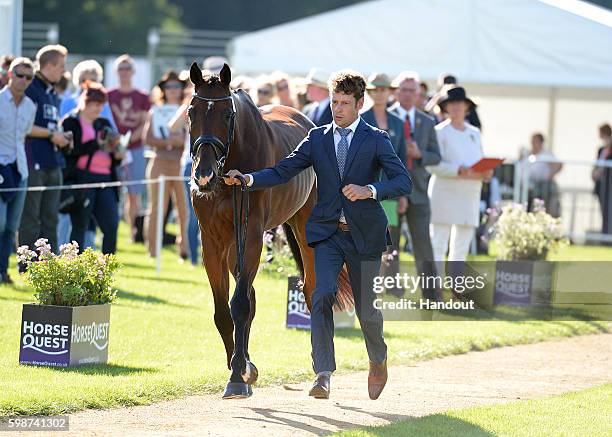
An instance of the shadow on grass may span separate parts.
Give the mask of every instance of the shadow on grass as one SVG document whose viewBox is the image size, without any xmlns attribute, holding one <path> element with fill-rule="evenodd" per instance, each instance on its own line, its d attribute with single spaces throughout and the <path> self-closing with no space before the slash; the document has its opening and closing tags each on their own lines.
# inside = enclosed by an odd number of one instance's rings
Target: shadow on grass
<svg viewBox="0 0 612 437">
<path fill-rule="evenodd" d="M 610 333 L 609 323 L 605 321 L 584 320 L 579 322 L 582 324 L 586 324 L 595 329 L 596 329 L 597 333 Z M 585 335 L 585 332 L 577 327 L 566 322 L 575 322 L 578 320 L 567 320 L 565 321 L 561 320 L 559 321 L 549 322 L 563 327 L 571 331 L 572 335 Z"/>
<path fill-rule="evenodd" d="M 457 418 L 450 417 L 443 414 L 435 414 L 430 416 L 420 417 L 413 417 L 388 425 L 376 427 L 364 427 L 358 429 L 365 431 L 369 435 L 382 437 L 411 436 L 443 436 L 482 437 L 492 437 L 496 435 L 476 425 Z M 367 413 L 367 411 L 361 410 L 362 412 Z M 379 416 L 369 413 L 377 417 Z"/>
<path fill-rule="evenodd" d="M 3 300 L 7 301 L 18 302 L 29 303 L 34 302 L 34 298 L 33 293 L 31 295 L 27 296 L 19 296 L 15 297 L 5 296 L 0 293 L 0 301 Z"/>
<path fill-rule="evenodd" d="M 334 332 L 334 336 L 349 339 L 356 339 L 363 342 L 363 334 L 360 328 L 356 327 L 354 328 L 335 328 Z M 390 332 L 385 331 L 384 335 L 385 339 L 394 338 L 398 336 Z"/>
<path fill-rule="evenodd" d="M 192 305 L 185 305 L 168 301 L 168 300 L 157 297 L 156 296 L 139 294 L 127 290 L 117 289 L 117 303 L 121 304 L 121 300 L 127 300 L 136 302 L 140 302 L 156 304 L 167 305 L 180 308 L 188 308 L 192 309 L 195 307 Z"/>
<path fill-rule="evenodd" d="M 155 282 L 179 283 L 196 285 L 200 284 L 200 282 L 193 280 L 177 278 L 178 277 L 171 277 L 157 276 L 154 274 L 148 276 L 144 275 L 130 275 L 128 279 L 138 279 L 147 280 Z"/>
<path fill-rule="evenodd" d="M 6 289 L 15 291 L 23 293 L 30 293 L 33 295 L 34 292 L 32 288 L 26 284 L 22 284 L 14 283 L 15 284 L 8 285 L 8 284 L 0 286 L 0 291 L 2 291 L 2 289 Z"/>
<path fill-rule="evenodd" d="M 112 364 L 101 364 L 87 365 L 78 367 L 58 368 L 54 368 L 62 372 L 75 373 L 98 376 L 117 376 L 134 374 L 139 373 L 155 373 L 159 371 L 154 368 L 118 365 L 110 363 Z"/>
</svg>

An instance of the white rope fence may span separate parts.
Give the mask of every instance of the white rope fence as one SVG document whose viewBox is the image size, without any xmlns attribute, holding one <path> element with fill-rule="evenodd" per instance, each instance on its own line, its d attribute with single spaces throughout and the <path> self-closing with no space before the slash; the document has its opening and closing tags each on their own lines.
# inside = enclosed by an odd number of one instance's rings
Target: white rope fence
<svg viewBox="0 0 612 437">
<path fill-rule="evenodd" d="M 156 271 L 158 275 L 161 273 L 161 254 L 163 239 L 164 200 L 164 195 L 167 181 L 178 181 L 187 182 L 191 178 L 180 176 L 167 176 L 163 175 L 155 179 L 146 179 L 131 181 L 119 181 L 95 183 L 89 183 L 51 186 L 39 186 L 12 188 L 0 188 L 0 192 L 40 192 L 56 190 L 61 190 L 88 189 L 120 187 L 138 185 L 146 185 L 159 183 L 158 196 L 158 207 L 156 213 Z"/>
<path fill-rule="evenodd" d="M 191 178 L 180 176 L 162 176 L 155 179 L 146 179 L 131 181 L 122 181 L 76 184 L 56 186 L 38 186 L 14 188 L 0 188 L 0 192 L 41 192 L 55 190 L 64 190 L 106 188 L 139 185 L 159 184 L 158 197 L 158 207 L 156 213 L 157 224 L 156 229 L 156 269 L 158 276 L 161 272 L 161 252 L 163 241 L 164 197 L 167 181 L 178 181 L 187 182 Z M 514 201 L 526 204 L 528 199 L 529 173 L 531 165 L 537 162 L 557 163 L 573 165 L 596 167 L 612 168 L 612 160 L 564 160 L 548 157 L 533 157 L 514 161 Z M 600 238 L 606 241 L 607 238 Z"/>
</svg>

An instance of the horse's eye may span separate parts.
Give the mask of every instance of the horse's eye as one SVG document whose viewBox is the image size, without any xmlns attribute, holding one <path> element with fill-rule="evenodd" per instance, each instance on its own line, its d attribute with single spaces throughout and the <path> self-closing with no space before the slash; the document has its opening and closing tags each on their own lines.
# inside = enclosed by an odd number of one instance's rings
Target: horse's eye
<svg viewBox="0 0 612 437">
<path fill-rule="evenodd" d="M 230 110 L 228 110 L 224 112 L 224 119 L 227 121 L 229 121 L 231 117 L 232 113 L 232 111 Z"/>
</svg>

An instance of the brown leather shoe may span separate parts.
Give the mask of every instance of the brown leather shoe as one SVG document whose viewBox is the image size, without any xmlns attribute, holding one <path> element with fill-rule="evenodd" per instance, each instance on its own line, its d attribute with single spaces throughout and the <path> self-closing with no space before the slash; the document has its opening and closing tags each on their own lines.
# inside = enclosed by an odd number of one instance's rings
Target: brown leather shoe
<svg viewBox="0 0 612 437">
<path fill-rule="evenodd" d="M 370 361 L 370 368 L 368 378 L 368 391 L 370 399 L 375 400 L 379 397 L 384 388 L 387 381 L 388 376 L 387 367 L 387 360 L 385 359 L 382 363 L 378 364 L 374 363 Z"/>
<path fill-rule="evenodd" d="M 309 396 L 312 396 L 317 399 L 328 399 L 330 391 L 330 377 L 325 375 L 319 375 L 316 379 L 309 393 Z"/>
</svg>

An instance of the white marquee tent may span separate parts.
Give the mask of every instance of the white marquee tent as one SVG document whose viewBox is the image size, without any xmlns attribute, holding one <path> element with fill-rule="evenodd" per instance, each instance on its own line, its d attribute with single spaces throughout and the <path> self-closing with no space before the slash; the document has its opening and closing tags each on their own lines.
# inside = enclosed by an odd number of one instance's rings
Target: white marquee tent
<svg viewBox="0 0 612 437">
<path fill-rule="evenodd" d="M 374 67 L 393 75 L 409 67 L 418 70 L 423 77 L 432 78 L 450 69 L 465 82 L 481 83 L 612 88 L 612 64 L 609 51 L 612 46 L 612 12 L 578 1 L 502 0 L 378 0 L 363 3 L 240 36 L 233 40 L 231 59 L 235 68 L 242 71 L 264 72 L 276 68 L 295 74 L 303 73 L 315 64 L 333 70 L 350 66 L 360 71 L 370 71 Z"/>
<path fill-rule="evenodd" d="M 304 75 L 314 65 L 331 71 L 349 67 L 367 74 L 380 70 L 392 76 L 405 69 L 418 71 L 431 88 L 440 73 L 452 72 L 479 103 L 479 111 L 483 124 L 483 136 L 486 154 L 515 158 L 520 148 L 528 145 L 530 134 L 536 131 L 544 132 L 557 157 L 569 160 L 594 160 L 598 144 L 597 127 L 605 121 L 612 122 L 612 12 L 577 0 L 374 0 L 236 37 L 230 45 L 230 57 L 233 69 L 238 73 L 257 74 L 279 69 L 295 75 Z M 567 187 L 590 187 L 590 165 L 566 165 L 558 179 Z"/>
</svg>

